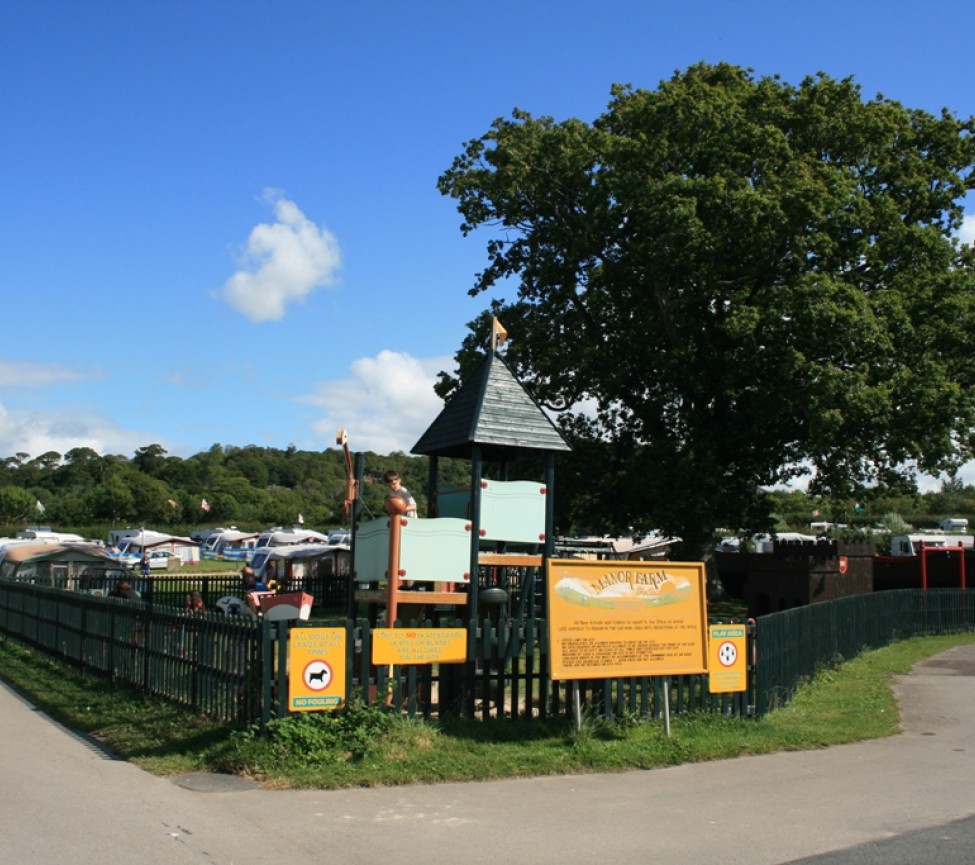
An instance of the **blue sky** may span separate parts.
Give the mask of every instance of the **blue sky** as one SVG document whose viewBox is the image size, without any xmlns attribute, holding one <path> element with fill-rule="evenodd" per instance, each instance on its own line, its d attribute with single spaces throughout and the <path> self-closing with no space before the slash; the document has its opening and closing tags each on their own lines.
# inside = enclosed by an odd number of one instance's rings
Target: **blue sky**
<svg viewBox="0 0 975 865">
<path fill-rule="evenodd" d="M 323 449 L 334 446 L 336 429 L 347 427 L 353 449 L 408 452 L 441 407 L 431 388 L 489 298 L 466 295 L 484 260 L 484 237 L 463 238 L 454 204 L 436 191 L 436 180 L 467 142 L 517 106 L 536 115 L 592 120 L 605 110 L 613 82 L 649 88 L 698 61 L 727 61 L 795 83 L 818 71 L 858 80 L 867 98 L 881 93 L 910 107 L 975 115 L 971 41 L 975 12 L 972 2 L 700 2 L 501 0 L 493 3 L 264 0 L 8 0 L 0 5 L 0 180 L 0 269 L 6 313 L 0 352 L 0 457 L 81 447 L 127 455 L 153 442 L 182 457 L 222 444 Z"/>
</svg>

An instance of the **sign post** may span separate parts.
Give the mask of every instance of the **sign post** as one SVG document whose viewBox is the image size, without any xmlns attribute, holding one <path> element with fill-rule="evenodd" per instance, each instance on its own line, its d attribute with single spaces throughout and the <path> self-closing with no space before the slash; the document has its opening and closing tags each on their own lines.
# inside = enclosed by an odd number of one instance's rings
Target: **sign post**
<svg viewBox="0 0 975 865">
<path fill-rule="evenodd" d="M 703 563 L 624 561 L 548 560 L 547 577 L 551 674 L 555 680 L 641 676 L 700 674 L 707 672 L 705 572 Z"/>
<path fill-rule="evenodd" d="M 710 625 L 709 630 L 709 689 L 711 693 L 729 693 L 745 691 L 747 687 L 747 632 L 745 624 L 727 624 L 723 625 Z"/>
<path fill-rule="evenodd" d="M 288 701 L 291 712 L 339 709 L 344 704 L 346 691 L 346 628 L 295 628 L 290 631 L 289 688 Z"/>
<path fill-rule="evenodd" d="M 550 559 L 547 564 L 547 590 L 551 676 L 555 680 L 573 680 L 574 699 L 578 704 L 578 679 L 654 676 L 664 676 L 664 711 L 666 728 L 669 736 L 669 676 L 707 673 L 706 594 L 705 567 L 703 563 L 567 560 Z M 582 710 L 577 708 L 577 722 Z"/>
</svg>

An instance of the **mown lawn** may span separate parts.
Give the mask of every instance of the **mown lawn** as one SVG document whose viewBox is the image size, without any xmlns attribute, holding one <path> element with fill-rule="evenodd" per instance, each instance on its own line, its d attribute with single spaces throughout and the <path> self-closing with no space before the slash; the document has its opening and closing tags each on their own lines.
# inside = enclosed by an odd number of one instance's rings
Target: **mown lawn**
<svg viewBox="0 0 975 865">
<path fill-rule="evenodd" d="M 908 640 L 861 656 L 835 670 L 824 671 L 800 689 L 791 703 L 759 720 L 723 718 L 705 714 L 673 717 L 668 738 L 661 722 L 632 717 L 609 721 L 588 718 L 578 730 L 569 721 L 453 721 L 438 723 L 410 720 L 356 704 L 339 713 L 304 714 L 273 722 L 268 736 L 220 725 L 100 681 L 86 680 L 8 641 L 0 640 L 0 677 L 60 722 L 93 735 L 124 757 L 157 775 L 201 771 L 235 773 L 278 787 L 328 788 L 478 780 L 535 775 L 618 771 L 788 750 L 808 749 L 895 734 L 899 728 L 899 712 L 891 691 L 892 676 L 908 672 L 915 662 L 958 645 L 975 643 L 974 634 Z"/>
</svg>

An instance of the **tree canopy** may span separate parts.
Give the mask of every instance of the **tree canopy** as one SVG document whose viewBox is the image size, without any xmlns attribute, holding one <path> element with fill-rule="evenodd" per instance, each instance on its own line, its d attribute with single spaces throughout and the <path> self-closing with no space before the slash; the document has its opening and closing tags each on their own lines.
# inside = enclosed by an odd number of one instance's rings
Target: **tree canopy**
<svg viewBox="0 0 975 865">
<path fill-rule="evenodd" d="M 950 472 L 972 457 L 975 443 L 975 256 L 957 240 L 965 194 L 975 186 L 975 122 L 944 111 L 937 117 L 881 96 L 867 100 L 854 80 L 815 75 L 795 86 L 727 64 L 700 64 L 676 74 L 653 91 L 615 85 L 607 110 L 593 122 L 536 117 L 518 109 L 468 144 L 439 180 L 440 192 L 457 200 L 463 234 L 486 233 L 487 264 L 469 292 L 512 292 L 510 299 L 495 296 L 456 355 L 463 377 L 486 340 L 492 312 L 512 334 L 505 358 L 543 405 L 559 410 L 582 458 L 569 466 L 571 482 L 588 487 L 587 505 L 617 527 L 657 527 L 702 544 L 716 525 L 754 527 L 769 515 L 762 489 L 807 474 L 811 491 L 852 496 L 871 484 L 913 483 L 914 471 Z M 437 391 L 447 396 L 457 383 L 443 373 Z"/>
<path fill-rule="evenodd" d="M 254 446 L 215 445 L 186 459 L 171 455 L 157 443 L 138 448 L 131 459 L 120 455 L 100 455 L 90 448 L 75 448 L 62 455 L 52 451 L 35 458 L 23 452 L 0 461 L 0 536 L 29 522 L 47 522 L 63 530 L 75 530 L 91 537 L 105 537 L 110 527 L 139 526 L 186 533 L 198 527 L 234 524 L 252 530 L 295 523 L 300 514 L 308 526 L 322 529 L 342 525 L 342 509 L 346 488 L 346 470 L 343 452 L 334 448 L 319 452 Z M 366 514 L 381 515 L 386 491 L 382 476 L 387 469 L 397 469 L 425 512 L 427 459 L 396 453 L 384 456 L 365 451 L 362 496 Z M 470 476 L 462 462 L 447 460 L 443 466 L 448 483 L 460 484 Z"/>
</svg>

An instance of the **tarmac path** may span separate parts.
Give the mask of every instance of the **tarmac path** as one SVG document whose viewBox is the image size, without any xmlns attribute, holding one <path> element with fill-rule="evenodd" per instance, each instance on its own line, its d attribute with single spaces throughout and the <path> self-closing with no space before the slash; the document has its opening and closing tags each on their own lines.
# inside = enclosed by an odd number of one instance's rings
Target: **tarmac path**
<svg viewBox="0 0 975 865">
<path fill-rule="evenodd" d="M 799 753 L 787 753 L 617 774 L 550 777 L 493 782 L 335 791 L 273 791 L 240 779 L 202 775 L 160 779 L 112 756 L 93 741 L 66 730 L 0 683 L 0 837 L 3 862 L 30 865 L 253 865 L 347 863 L 352 865 L 514 863 L 583 863 L 705 865 L 840 865 L 975 864 L 975 645 L 959 647 L 921 663 L 896 685 L 905 731 L 886 739 Z"/>
</svg>

